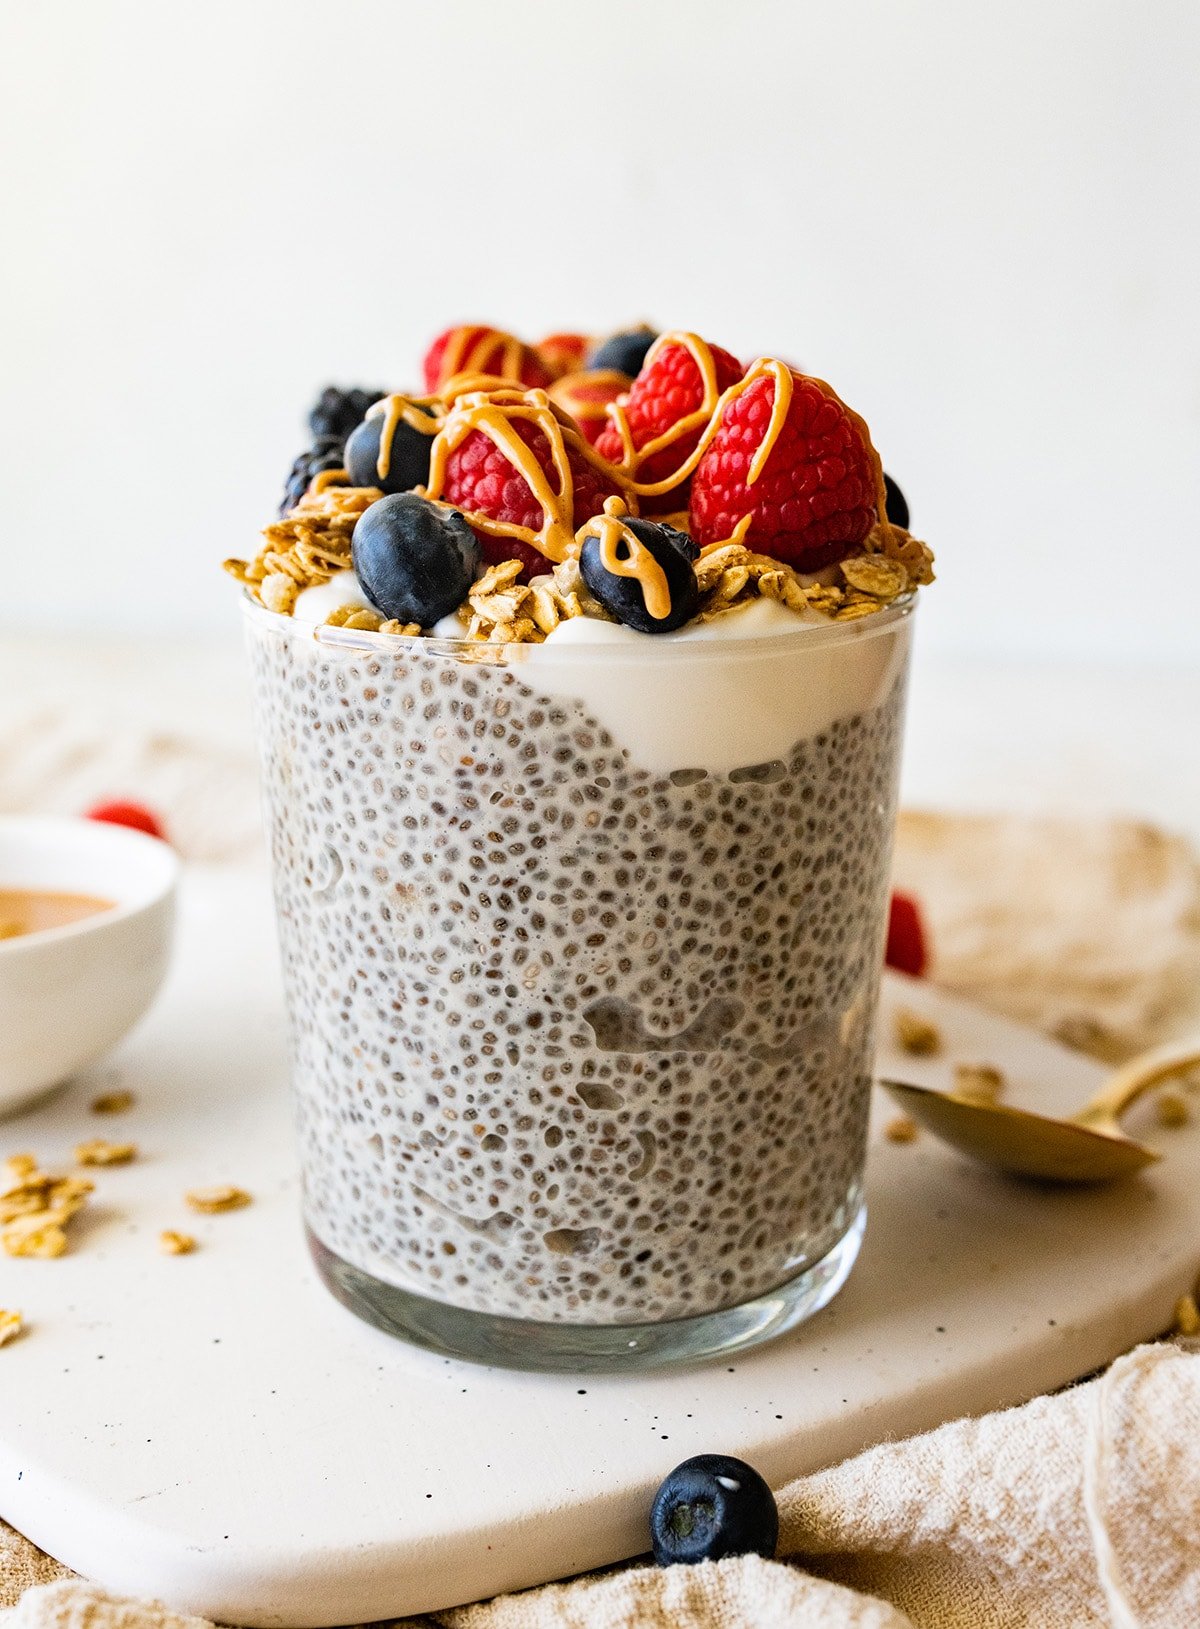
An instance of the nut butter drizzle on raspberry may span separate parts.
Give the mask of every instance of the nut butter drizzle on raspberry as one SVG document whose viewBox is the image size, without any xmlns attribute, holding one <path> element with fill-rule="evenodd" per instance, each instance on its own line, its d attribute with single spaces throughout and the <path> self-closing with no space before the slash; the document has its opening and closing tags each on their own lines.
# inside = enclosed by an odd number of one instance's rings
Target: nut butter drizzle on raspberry
<svg viewBox="0 0 1200 1629">
<path fill-rule="evenodd" d="M 577 370 L 551 383 L 548 392 L 551 401 L 568 413 L 578 422 L 602 423 L 609 415 L 614 398 L 607 400 L 594 400 L 574 394 L 578 389 L 591 387 L 598 390 L 614 388 L 627 391 L 630 377 L 616 369 Z M 623 483 L 628 483 L 628 474 L 618 466 L 616 473 Z"/>
<path fill-rule="evenodd" d="M 473 339 L 469 338 L 472 331 L 470 327 L 456 329 L 447 344 L 440 365 L 441 376 L 447 380 L 460 373 L 489 371 L 510 380 L 518 377 L 524 349 L 523 343 L 514 336 L 487 329 Z M 487 362 L 493 362 L 494 366 L 488 367 Z"/>
<path fill-rule="evenodd" d="M 607 476 L 619 475 L 594 451 L 578 431 L 564 424 L 553 408 L 545 391 L 507 386 L 493 391 L 467 393 L 459 398 L 444 421 L 432 445 L 430 474 L 424 496 L 442 502 L 448 457 L 476 430 L 489 438 L 531 490 L 544 515 L 538 531 L 472 511 L 467 513 L 473 527 L 492 536 L 514 538 L 533 546 L 554 563 L 564 560 L 574 544 L 573 511 L 574 483 L 567 451 L 568 445 Z M 518 419 L 532 423 L 547 439 L 557 485 L 556 491 L 532 450 L 518 435 L 513 423 Z"/>
<path fill-rule="evenodd" d="M 650 347 L 642 366 L 647 369 L 662 350 L 670 345 L 681 346 L 689 352 L 699 372 L 702 384 L 702 399 L 699 406 L 641 448 L 635 449 L 627 413 L 627 395 L 618 397 L 607 409 L 621 437 L 622 447 L 621 467 L 625 470 L 628 488 L 642 496 L 656 496 L 670 491 L 689 475 L 699 461 L 697 454 L 692 454 L 672 476 L 654 483 L 638 483 L 635 472 L 651 456 L 673 445 L 687 434 L 710 423 L 720 403 L 715 362 L 708 343 L 691 331 L 670 331 L 659 336 Z"/>
<path fill-rule="evenodd" d="M 753 486 L 763 473 L 786 422 L 793 394 L 794 377 L 789 365 L 775 359 L 761 358 L 755 362 L 742 379 L 727 389 L 723 395 L 709 427 L 696 450 L 697 462 L 715 437 L 726 407 L 760 378 L 771 377 L 775 383 L 770 419 L 762 440 L 754 455 L 747 473 L 747 486 Z M 865 420 L 845 403 L 827 382 L 814 376 L 804 375 L 827 398 L 837 404 L 858 430 L 872 466 L 875 485 L 875 502 L 879 521 L 886 520 L 886 495 L 881 461 L 875 449 Z"/>
<path fill-rule="evenodd" d="M 640 496 L 654 496 L 667 492 L 691 475 L 717 434 L 726 408 L 761 378 L 768 377 L 774 380 L 771 414 L 762 439 L 750 463 L 746 479 L 747 486 L 753 486 L 762 475 L 786 422 L 794 388 L 793 372 L 787 364 L 774 358 L 760 358 L 748 369 L 743 378 L 728 387 L 709 407 L 705 431 L 687 460 L 671 478 L 651 484 L 628 481 L 629 489 Z M 846 404 L 825 380 L 806 375 L 822 394 L 837 404 L 857 428 L 872 465 L 875 481 L 875 502 L 879 521 L 886 522 L 886 498 L 882 466 L 864 419 Z M 662 342 L 687 343 L 704 379 L 706 403 L 711 391 L 715 393 L 715 368 L 708 347 L 693 334 L 673 333 L 662 336 Z M 695 429 L 702 410 L 698 409 L 631 456 L 639 462 L 675 439 L 679 434 Z M 610 406 L 622 435 L 628 456 L 632 447 L 623 407 L 618 403 Z M 742 542 L 753 518 L 745 515 L 728 541 Z M 707 373 L 701 353 L 707 361 Z"/>
<path fill-rule="evenodd" d="M 610 574 L 636 581 L 640 586 L 647 614 L 656 620 L 664 620 L 672 610 L 669 587 L 663 568 L 644 544 L 625 523 L 626 507 L 622 497 L 612 496 L 605 500 L 604 514 L 589 520 L 575 535 L 580 548 L 589 537 L 599 538 L 601 563 Z M 623 557 L 617 553 L 623 544 L 626 552 Z"/>
</svg>

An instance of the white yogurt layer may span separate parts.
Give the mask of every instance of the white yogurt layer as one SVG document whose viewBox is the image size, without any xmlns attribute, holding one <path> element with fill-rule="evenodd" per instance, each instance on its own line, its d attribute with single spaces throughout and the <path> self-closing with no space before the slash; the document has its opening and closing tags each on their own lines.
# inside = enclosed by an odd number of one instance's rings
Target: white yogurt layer
<svg viewBox="0 0 1200 1629">
<path fill-rule="evenodd" d="M 799 612 L 764 596 L 751 600 L 714 619 L 660 635 L 648 635 L 613 622 L 586 616 L 564 620 L 542 643 L 508 647 L 507 661 L 527 667 L 524 681 L 541 695 L 580 702 L 642 768 L 659 773 L 695 768 L 717 773 L 783 758 L 797 742 L 817 736 L 837 721 L 878 706 L 887 697 L 908 649 L 910 618 L 881 615 L 836 625 L 814 611 Z M 303 626 L 315 628 L 340 606 L 370 607 L 353 571 L 346 570 L 298 595 L 293 618 Z M 430 629 L 435 638 L 459 640 L 465 632 L 463 619 L 453 612 Z"/>
<path fill-rule="evenodd" d="M 589 618 L 564 620 L 542 644 L 517 647 L 531 689 L 556 698 L 578 700 L 642 768 L 660 773 L 695 767 L 718 773 L 786 757 L 796 743 L 823 733 L 836 721 L 879 706 L 887 697 L 906 658 L 911 619 L 870 617 L 836 626 L 816 613 L 801 613 L 762 597 L 717 618 L 664 635 L 646 635 L 620 625 Z"/>
<path fill-rule="evenodd" d="M 336 573 L 325 583 L 304 588 L 297 597 L 292 615 L 295 620 L 307 626 L 315 627 L 324 624 L 331 613 L 343 607 L 352 606 L 357 609 L 373 609 L 362 590 L 355 573 L 351 568 Z"/>
</svg>

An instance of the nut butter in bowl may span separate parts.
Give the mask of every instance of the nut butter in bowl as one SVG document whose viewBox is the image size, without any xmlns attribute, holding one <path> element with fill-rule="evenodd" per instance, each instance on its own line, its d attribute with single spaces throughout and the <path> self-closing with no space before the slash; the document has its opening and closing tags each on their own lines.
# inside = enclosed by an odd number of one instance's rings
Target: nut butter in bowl
<svg viewBox="0 0 1200 1629">
<path fill-rule="evenodd" d="M 159 988 L 168 965 L 178 864 L 173 850 L 164 842 L 115 826 L 70 818 L 0 816 L 0 1115 L 11 1111 L 85 1067 L 115 1044 L 144 1013 Z"/>
</svg>

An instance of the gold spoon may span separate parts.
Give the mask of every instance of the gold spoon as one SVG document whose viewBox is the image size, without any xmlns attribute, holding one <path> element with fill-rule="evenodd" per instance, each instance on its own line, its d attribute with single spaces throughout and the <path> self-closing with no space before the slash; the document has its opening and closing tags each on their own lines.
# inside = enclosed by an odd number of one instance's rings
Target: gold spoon
<svg viewBox="0 0 1200 1629">
<path fill-rule="evenodd" d="M 1034 1177 L 1072 1183 L 1106 1182 L 1132 1173 L 1162 1157 L 1159 1153 L 1123 1134 L 1118 1119 L 1138 1097 L 1167 1078 L 1200 1065 L 1200 1039 L 1186 1042 L 1168 1044 L 1144 1053 L 1115 1072 L 1095 1098 L 1071 1118 L 1059 1119 L 1000 1104 L 986 1104 L 962 1095 L 889 1080 L 880 1081 L 907 1112 L 933 1134 L 970 1157 L 997 1168 Z"/>
</svg>

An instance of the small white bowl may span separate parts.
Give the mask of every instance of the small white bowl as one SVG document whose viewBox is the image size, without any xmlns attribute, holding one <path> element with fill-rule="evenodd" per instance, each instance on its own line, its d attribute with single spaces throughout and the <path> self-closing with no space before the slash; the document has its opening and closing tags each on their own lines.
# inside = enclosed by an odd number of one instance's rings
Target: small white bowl
<svg viewBox="0 0 1200 1629">
<path fill-rule="evenodd" d="M 79 1071 L 116 1043 L 146 1010 L 162 982 L 169 960 L 178 861 L 169 844 L 125 828 L 82 819 L 0 816 L 0 887 L 86 894 L 112 901 L 114 907 L 65 926 L 0 941 L 0 1115 Z"/>
</svg>

